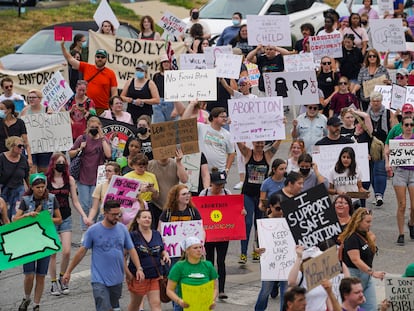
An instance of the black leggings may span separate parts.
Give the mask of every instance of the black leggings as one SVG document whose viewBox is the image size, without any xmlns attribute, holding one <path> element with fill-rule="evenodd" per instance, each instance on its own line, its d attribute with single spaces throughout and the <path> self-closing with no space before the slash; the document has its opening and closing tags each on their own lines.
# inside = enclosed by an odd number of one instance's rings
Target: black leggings
<svg viewBox="0 0 414 311">
<path fill-rule="evenodd" d="M 226 273 L 225 260 L 229 244 L 229 241 L 226 241 L 222 242 L 206 242 L 205 245 L 206 255 L 206 259 L 210 261 L 214 264 L 214 260 L 215 254 L 214 250 L 216 249 L 217 255 L 217 268 L 219 276 L 218 280 L 219 282 L 219 293 L 224 293 L 225 282 L 226 278 Z"/>
</svg>

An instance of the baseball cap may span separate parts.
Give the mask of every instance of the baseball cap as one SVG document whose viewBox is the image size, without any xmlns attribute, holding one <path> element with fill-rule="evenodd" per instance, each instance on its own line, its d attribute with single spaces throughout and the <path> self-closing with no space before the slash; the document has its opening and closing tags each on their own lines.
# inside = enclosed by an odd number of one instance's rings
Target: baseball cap
<svg viewBox="0 0 414 311">
<path fill-rule="evenodd" d="M 410 103 L 407 103 L 403 105 L 401 111 L 404 112 L 414 112 L 414 108 L 413 107 Z"/>
<path fill-rule="evenodd" d="M 136 67 L 135 69 L 137 70 L 141 70 L 146 72 L 148 69 L 148 68 L 145 64 L 141 63 L 139 63 Z"/>
<path fill-rule="evenodd" d="M 249 82 L 249 81 L 248 77 L 241 77 L 238 81 L 238 85 L 241 86 L 241 85 Z"/>
<path fill-rule="evenodd" d="M 327 124 L 329 126 L 338 126 L 342 124 L 341 120 L 337 117 L 332 117 L 328 119 Z"/>
<path fill-rule="evenodd" d="M 412 263 L 410 264 L 406 267 L 405 273 L 401 276 L 406 277 L 414 277 L 414 263 Z"/>
<path fill-rule="evenodd" d="M 103 57 L 107 58 L 108 54 L 106 50 L 102 49 L 97 49 L 99 50 L 96 50 L 95 56 L 100 55 L 105 56 Z"/>
<path fill-rule="evenodd" d="M 29 178 L 29 182 L 30 186 L 36 181 L 38 180 L 42 180 L 42 181 L 46 182 L 46 180 L 47 180 L 45 175 L 43 174 L 45 173 L 33 173 L 35 174 L 31 174 Z"/>
<path fill-rule="evenodd" d="M 226 182 L 226 177 L 227 177 L 225 172 L 212 172 L 210 175 L 210 179 L 211 183 L 216 184 L 225 184 Z"/>
<path fill-rule="evenodd" d="M 396 75 L 401 74 L 399 75 L 408 76 L 409 74 L 409 73 L 407 69 L 405 68 L 400 68 L 396 71 Z"/>
</svg>

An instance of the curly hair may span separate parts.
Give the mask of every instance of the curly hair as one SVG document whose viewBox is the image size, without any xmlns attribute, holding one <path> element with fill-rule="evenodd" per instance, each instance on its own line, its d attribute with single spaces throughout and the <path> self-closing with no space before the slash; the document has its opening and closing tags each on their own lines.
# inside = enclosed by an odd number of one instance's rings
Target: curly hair
<svg viewBox="0 0 414 311">
<path fill-rule="evenodd" d="M 184 184 L 179 184 L 170 188 L 168 194 L 166 203 L 164 207 L 164 211 L 170 209 L 172 214 L 173 213 L 177 211 L 178 211 L 178 201 L 181 189 L 188 189 L 188 187 Z M 187 207 L 194 208 L 196 208 L 195 207 L 191 201 L 191 199 Z"/>
</svg>

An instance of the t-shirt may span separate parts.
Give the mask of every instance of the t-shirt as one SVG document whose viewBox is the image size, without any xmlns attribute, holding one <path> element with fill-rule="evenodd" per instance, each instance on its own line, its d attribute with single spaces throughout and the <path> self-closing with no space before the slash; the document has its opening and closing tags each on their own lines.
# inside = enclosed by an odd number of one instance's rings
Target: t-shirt
<svg viewBox="0 0 414 311">
<path fill-rule="evenodd" d="M 402 134 L 402 125 L 403 124 L 399 123 L 394 126 L 393 126 L 389 132 L 385 141 L 385 144 L 388 145 L 389 145 L 389 140 L 394 138 Z"/>
<path fill-rule="evenodd" d="M 108 119 L 114 120 L 114 116 L 116 120 L 117 121 L 127 123 L 132 125 L 133 123 L 130 113 L 123 111 L 121 116 L 115 116 L 112 112 L 111 110 L 105 110 L 101 115 L 101 117 Z"/>
<path fill-rule="evenodd" d="M 343 30 L 342 35 L 345 36 L 345 34 L 350 34 L 354 35 L 355 38 L 354 41 L 355 46 L 359 48 L 362 48 L 362 43 L 364 42 L 368 42 L 369 40 L 367 32 L 364 28 L 360 27 L 359 27 L 352 29 L 349 27 L 348 27 Z"/>
<path fill-rule="evenodd" d="M 339 79 L 339 75 L 335 72 L 330 72 L 326 73 L 322 72 L 321 71 L 317 77 L 318 85 L 318 87 L 322 90 L 325 99 L 329 97 L 334 92 L 335 88 L 338 84 Z"/>
<path fill-rule="evenodd" d="M 165 209 L 161 214 L 159 220 L 163 222 L 187 221 L 194 220 L 201 220 L 201 216 L 197 208 L 193 208 L 187 207 L 185 210 L 181 211 L 177 210 L 177 211 L 170 212 L 172 211 L 169 209 Z"/>
<path fill-rule="evenodd" d="M 123 283 L 124 275 L 124 250 L 131 250 L 134 246 L 126 226 L 118 222 L 114 227 L 108 228 L 106 227 L 100 222 L 93 225 L 86 231 L 82 245 L 88 249 L 92 249 L 91 268 L 91 282 L 101 283 L 107 286 L 113 286 Z"/>
<path fill-rule="evenodd" d="M 190 264 L 187 260 L 183 260 L 177 262 L 171 269 L 167 278 L 177 283 L 177 292 L 178 296 L 182 298 L 181 284 L 186 284 L 195 286 L 198 285 L 202 285 L 218 278 L 218 274 L 213 265 L 210 261 L 202 260 L 196 264 Z"/>
<path fill-rule="evenodd" d="M 330 171 L 328 178 L 329 183 L 334 185 L 334 187 L 339 193 L 346 192 L 356 192 L 360 191 L 358 189 L 357 182 L 362 180 L 361 179 L 361 175 L 362 175 L 360 170 L 357 166 L 356 170 L 356 174 L 354 175 L 349 176 L 349 171 L 348 167 L 343 173 L 337 173 L 334 168 Z"/>
<path fill-rule="evenodd" d="M 334 140 L 330 139 L 328 136 L 326 136 L 315 143 L 315 145 L 323 145 L 342 144 L 350 144 L 355 142 L 351 139 L 352 138 L 341 136 L 338 138 L 340 139 Z"/>
<path fill-rule="evenodd" d="M 16 163 L 10 162 L 4 154 L 0 154 L 0 183 L 9 188 L 14 189 L 22 185 L 24 181 L 29 175 L 29 166 L 27 160 L 24 156 L 20 156 L 20 160 Z"/>
<path fill-rule="evenodd" d="M 328 297 L 326 292 L 324 288 L 320 285 L 305 293 L 307 294 L 305 295 L 307 304 L 306 305 L 306 311 L 317 311 L 326 310 L 327 308 L 326 304 L 326 300 Z M 300 270 L 298 274 L 297 281 L 298 285 L 302 287 L 307 288 L 306 277 L 303 277 L 301 272 Z"/>
<path fill-rule="evenodd" d="M 280 72 L 284 71 L 284 65 L 283 58 L 281 54 L 277 54 L 274 58 L 270 59 L 265 55 L 261 55 L 257 57 L 257 61 L 256 63 L 260 72 L 259 83 L 259 90 L 263 92 L 265 91 L 264 80 L 263 75 L 267 72 Z"/>
<path fill-rule="evenodd" d="M 260 191 L 262 192 L 266 192 L 266 198 L 269 199 L 272 194 L 279 191 L 280 190 L 284 187 L 284 183 L 285 179 L 284 177 L 281 181 L 276 181 L 271 178 L 273 177 L 269 177 L 265 179 L 261 186 Z"/>
<path fill-rule="evenodd" d="M 100 212 L 103 216 L 103 205 L 105 196 L 108 190 L 109 184 L 109 182 L 108 181 L 101 184 L 98 184 L 95 188 L 92 195 L 92 198 L 97 199 L 99 200 L 101 204 L 100 208 Z M 99 210 L 97 214 L 98 216 L 99 214 Z"/>
<path fill-rule="evenodd" d="M 355 108 L 353 109 L 359 109 L 360 107 L 358 98 L 353 94 L 349 92 L 344 94 L 339 92 L 335 94 L 332 96 L 330 104 L 330 109 L 334 111 L 334 115 L 339 116 L 341 112 L 342 109 L 345 108 L 352 106 Z"/>
<path fill-rule="evenodd" d="M 370 248 L 366 242 L 357 233 L 353 233 L 349 238 L 344 241 L 343 256 L 342 255 L 343 261 L 348 268 L 354 268 L 358 269 L 358 267 L 353 264 L 347 253 L 350 250 L 359 250 L 361 260 L 365 263 L 370 267 L 372 267 L 373 260 L 375 255 Z"/>
<path fill-rule="evenodd" d="M 159 187 L 158 182 L 156 176 L 152 173 L 145 171 L 143 175 L 139 175 L 134 171 L 132 171 L 124 175 L 125 177 L 130 178 L 136 179 L 145 184 L 147 184 L 152 183 L 155 190 L 159 191 Z M 149 192 L 141 192 L 139 196 L 143 201 L 150 202 L 152 199 L 152 192 L 148 191 Z"/>
<path fill-rule="evenodd" d="M 16 136 L 20 137 L 24 134 L 28 134 L 27 133 L 26 127 L 24 121 L 18 118 L 17 118 L 15 123 L 11 125 L 9 127 L 4 123 L 4 119 L 0 119 L 0 153 L 3 152 L 8 151 L 8 150 L 5 145 L 5 141 L 8 137 L 12 136 Z"/>
</svg>

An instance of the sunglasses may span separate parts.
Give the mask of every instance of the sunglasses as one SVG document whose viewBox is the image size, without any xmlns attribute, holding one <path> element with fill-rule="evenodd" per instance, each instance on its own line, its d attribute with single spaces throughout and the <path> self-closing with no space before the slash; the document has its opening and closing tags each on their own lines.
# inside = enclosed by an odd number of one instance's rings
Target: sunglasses
<svg viewBox="0 0 414 311">
<path fill-rule="evenodd" d="M 414 123 L 404 123 L 404 125 L 403 123 L 404 127 L 414 127 Z"/>
<path fill-rule="evenodd" d="M 377 58 L 377 56 L 375 55 L 368 55 L 368 58 Z"/>
<path fill-rule="evenodd" d="M 337 84 L 342 85 L 347 85 L 349 83 L 345 82 L 340 82 Z"/>
<path fill-rule="evenodd" d="M 23 149 L 25 147 L 24 144 L 20 144 L 16 145 L 18 148 Z"/>
<path fill-rule="evenodd" d="M 13 87 L 13 85 L 7 85 L 9 86 L 4 86 L 4 89 L 12 89 Z"/>
<path fill-rule="evenodd" d="M 322 65 L 331 65 L 331 62 L 322 62 Z"/>
<path fill-rule="evenodd" d="M 37 97 L 28 97 L 28 100 L 33 100 L 38 98 L 40 97 L 35 96 Z"/>
<path fill-rule="evenodd" d="M 97 55 L 96 54 L 95 58 L 100 59 L 105 59 L 106 57 L 105 56 Z"/>
<path fill-rule="evenodd" d="M 314 111 L 318 110 L 318 107 L 310 106 L 308 106 L 308 109 L 312 110 L 316 110 Z"/>
<path fill-rule="evenodd" d="M 402 75 L 397 75 L 396 78 L 397 80 L 401 80 L 407 77 Z"/>
<path fill-rule="evenodd" d="M 109 215 L 113 217 L 122 217 L 122 213 L 106 213 Z"/>
</svg>

